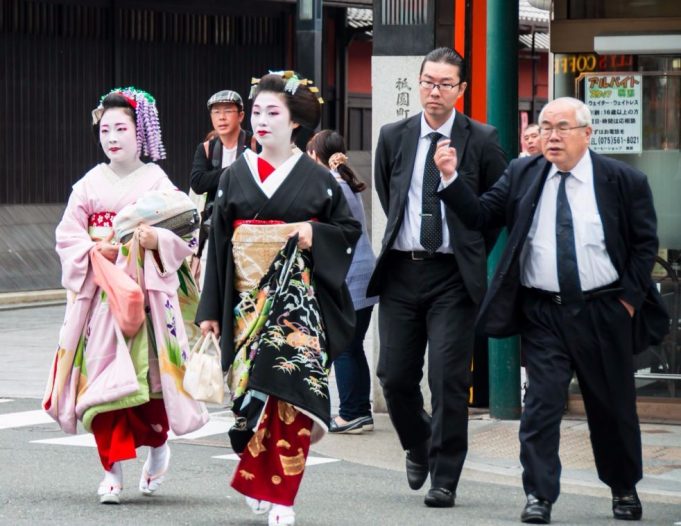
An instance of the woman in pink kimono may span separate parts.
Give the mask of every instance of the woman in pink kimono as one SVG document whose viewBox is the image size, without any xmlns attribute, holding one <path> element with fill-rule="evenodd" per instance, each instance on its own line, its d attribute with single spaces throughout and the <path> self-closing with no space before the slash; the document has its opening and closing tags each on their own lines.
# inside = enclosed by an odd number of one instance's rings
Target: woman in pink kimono
<svg viewBox="0 0 681 526">
<path fill-rule="evenodd" d="M 153 494 L 162 482 L 169 465 L 168 431 L 183 434 L 199 428 L 208 420 L 204 405 L 191 399 L 181 388 L 188 341 L 183 319 L 193 320 L 198 298 L 197 290 L 184 262 L 197 243 L 193 235 L 183 238 L 166 229 L 139 224 L 132 239 L 121 245 L 113 237 L 114 217 L 148 191 L 177 190 L 160 167 L 140 160 L 142 152 L 153 160 L 165 158 L 154 98 L 145 92 L 131 87 L 111 91 L 93 112 L 93 124 L 108 162 L 97 165 L 75 184 L 62 219 L 56 230 L 57 249 L 62 265 L 62 284 L 67 291 L 66 315 L 43 403 L 44 408 L 67 433 L 75 433 L 77 421 L 94 434 L 104 474 L 98 489 L 100 503 L 118 504 L 123 486 L 122 461 L 136 458 L 136 447 L 149 446 L 149 452 L 138 487 L 145 496 Z M 98 252 L 140 284 L 144 297 L 144 322 L 134 335 L 124 338 L 105 293 L 95 282 L 90 251 Z"/>
</svg>

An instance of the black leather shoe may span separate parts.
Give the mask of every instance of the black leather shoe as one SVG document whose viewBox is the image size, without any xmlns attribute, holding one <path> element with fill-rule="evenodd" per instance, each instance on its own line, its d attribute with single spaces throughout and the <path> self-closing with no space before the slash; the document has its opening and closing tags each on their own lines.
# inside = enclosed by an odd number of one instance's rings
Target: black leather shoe
<svg viewBox="0 0 681 526">
<path fill-rule="evenodd" d="M 421 488 L 425 482 L 429 474 L 428 459 L 428 451 L 427 442 L 420 446 L 407 450 L 406 455 L 406 469 L 407 479 L 410 489 L 417 490 Z"/>
<path fill-rule="evenodd" d="M 439 508 L 454 507 L 455 503 L 455 494 L 449 490 L 442 488 L 431 488 L 427 493 L 424 499 L 425 506 Z"/>
<path fill-rule="evenodd" d="M 614 518 L 620 520 L 640 520 L 642 516 L 642 505 L 635 489 L 624 491 L 612 491 L 612 508 Z"/>
<path fill-rule="evenodd" d="M 540 524 L 550 524 L 551 520 L 551 510 L 552 504 L 546 500 L 540 499 L 531 494 L 527 496 L 527 502 L 521 515 L 521 522 L 525 523 Z"/>
</svg>

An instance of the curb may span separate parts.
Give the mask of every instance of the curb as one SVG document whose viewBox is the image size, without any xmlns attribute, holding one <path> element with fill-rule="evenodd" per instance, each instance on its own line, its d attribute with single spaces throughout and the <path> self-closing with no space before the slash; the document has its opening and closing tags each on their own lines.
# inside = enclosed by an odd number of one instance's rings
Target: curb
<svg viewBox="0 0 681 526">
<path fill-rule="evenodd" d="M 54 289 L 50 290 L 26 291 L 0 293 L 0 307 L 17 307 L 47 304 L 58 304 L 66 302 L 66 291 L 63 289 Z"/>
</svg>

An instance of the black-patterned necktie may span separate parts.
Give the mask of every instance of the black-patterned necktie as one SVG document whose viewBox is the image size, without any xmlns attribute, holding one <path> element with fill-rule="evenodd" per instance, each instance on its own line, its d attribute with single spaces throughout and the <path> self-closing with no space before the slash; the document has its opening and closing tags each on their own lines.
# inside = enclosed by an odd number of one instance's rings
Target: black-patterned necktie
<svg viewBox="0 0 681 526">
<path fill-rule="evenodd" d="M 441 207 L 440 200 L 436 193 L 440 183 L 440 173 L 434 162 L 434 156 L 438 140 L 443 136 L 437 132 L 432 132 L 426 136 L 430 139 L 431 143 L 426 156 L 426 160 L 424 170 L 422 190 L 422 201 L 420 243 L 427 252 L 434 253 L 442 244 L 442 226 Z"/>
<path fill-rule="evenodd" d="M 556 250 L 558 279 L 562 303 L 572 305 L 575 313 L 581 308 L 583 301 L 576 251 L 574 229 L 572 215 L 566 192 L 566 180 L 570 172 L 558 172 L 561 178 L 558 190 L 556 205 Z"/>
</svg>

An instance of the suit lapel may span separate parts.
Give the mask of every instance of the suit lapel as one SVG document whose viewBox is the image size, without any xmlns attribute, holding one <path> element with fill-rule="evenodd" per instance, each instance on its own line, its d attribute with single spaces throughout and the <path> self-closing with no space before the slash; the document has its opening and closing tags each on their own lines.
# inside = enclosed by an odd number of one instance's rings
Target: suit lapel
<svg viewBox="0 0 681 526">
<path fill-rule="evenodd" d="M 619 203 L 618 202 L 618 194 L 615 182 L 607 168 L 598 155 L 590 151 L 592 161 L 593 173 L 594 189 L 598 211 L 603 227 L 606 248 L 613 262 L 617 261 L 615 248 L 613 243 L 616 238 L 617 240 Z"/>
<path fill-rule="evenodd" d="M 546 179 L 552 164 L 545 160 L 538 164 L 534 171 L 534 175 L 530 177 L 529 185 L 526 192 L 521 190 L 522 196 L 519 200 L 515 210 L 516 217 L 512 224 L 518 224 L 518 228 L 514 226 L 511 230 L 508 243 L 509 257 L 504 258 L 507 263 L 507 268 L 518 261 L 518 257 L 526 238 L 532 223 L 538 202 L 542 192 Z"/>
<path fill-rule="evenodd" d="M 470 125 L 469 120 L 464 114 L 457 112 L 450 134 L 450 145 L 456 149 L 457 155 L 457 167 L 461 167 L 461 161 L 464 156 L 466 147 L 470 133 L 469 129 Z M 457 242 L 457 234 L 461 229 L 466 227 L 461 222 L 456 214 L 445 205 L 445 216 L 450 235 L 450 245 L 454 248 Z"/>
<path fill-rule="evenodd" d="M 401 145 L 402 159 L 402 178 L 400 186 L 400 190 L 403 204 L 407 194 L 408 189 L 410 185 L 414 169 L 415 158 L 419 139 L 420 139 L 420 125 L 421 119 L 419 114 L 407 124 L 405 132 L 402 137 Z"/>
<path fill-rule="evenodd" d="M 531 178 L 528 189 L 520 200 L 518 205 L 518 209 L 523 215 L 526 211 L 529 216 L 530 220 L 533 218 L 535 210 L 545 182 L 551 167 L 551 163 L 545 160 L 543 163 L 539 163 L 536 169 L 536 175 Z M 526 236 L 526 228 L 523 232 L 523 236 Z M 525 219 L 522 217 L 518 217 L 520 221 Z"/>
<path fill-rule="evenodd" d="M 465 154 L 466 147 L 470 133 L 469 129 L 470 125 L 468 117 L 463 114 L 457 111 L 450 134 L 451 146 L 455 148 L 457 153 L 457 166 L 461 166 L 461 162 Z"/>
</svg>

